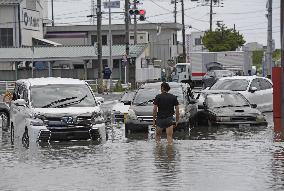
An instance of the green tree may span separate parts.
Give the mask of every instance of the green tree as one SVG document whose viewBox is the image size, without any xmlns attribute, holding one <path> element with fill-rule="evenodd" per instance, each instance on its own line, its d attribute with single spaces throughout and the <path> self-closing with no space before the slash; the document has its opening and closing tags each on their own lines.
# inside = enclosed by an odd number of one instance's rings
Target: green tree
<svg viewBox="0 0 284 191">
<path fill-rule="evenodd" d="M 225 27 L 225 25 L 218 25 L 218 28 L 215 29 L 215 31 L 206 31 L 205 34 L 202 39 L 203 45 L 211 52 L 230 51 L 234 51 L 239 47 L 243 45 L 244 45 L 245 41 L 243 35 L 238 32 L 233 29 Z"/>
</svg>

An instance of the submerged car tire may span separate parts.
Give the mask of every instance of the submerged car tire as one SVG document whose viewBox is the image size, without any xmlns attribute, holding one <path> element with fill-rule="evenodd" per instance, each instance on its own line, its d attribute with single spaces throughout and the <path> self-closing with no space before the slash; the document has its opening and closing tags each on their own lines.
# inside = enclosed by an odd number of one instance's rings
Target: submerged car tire
<svg viewBox="0 0 284 191">
<path fill-rule="evenodd" d="M 131 130 L 128 130 L 130 129 L 126 126 L 128 125 L 125 125 L 125 135 L 126 139 L 131 132 Z"/>
<path fill-rule="evenodd" d="M 29 139 L 28 130 L 26 127 L 24 134 L 23 132 L 22 143 L 25 148 L 29 148 Z"/>
<path fill-rule="evenodd" d="M 14 145 L 14 138 L 15 140 L 14 135 L 14 127 L 12 123 L 11 124 L 10 132 L 11 144 Z"/>
</svg>

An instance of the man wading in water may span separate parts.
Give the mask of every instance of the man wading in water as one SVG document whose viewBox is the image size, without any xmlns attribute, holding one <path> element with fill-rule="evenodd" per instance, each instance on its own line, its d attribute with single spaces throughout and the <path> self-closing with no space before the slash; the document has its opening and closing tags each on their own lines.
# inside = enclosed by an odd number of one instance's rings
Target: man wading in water
<svg viewBox="0 0 284 191">
<path fill-rule="evenodd" d="M 153 125 L 156 129 L 156 134 L 155 136 L 156 142 L 160 142 L 162 131 L 164 129 L 166 129 L 167 138 L 168 144 L 172 145 L 173 141 L 173 131 L 174 127 L 176 127 L 179 120 L 179 103 L 177 99 L 177 97 L 167 92 L 171 89 L 168 83 L 164 82 L 161 85 L 161 94 L 160 94 L 156 96 L 154 101 L 153 116 Z M 176 121 L 174 124 L 174 117 L 173 119 L 174 112 L 176 115 Z"/>
</svg>

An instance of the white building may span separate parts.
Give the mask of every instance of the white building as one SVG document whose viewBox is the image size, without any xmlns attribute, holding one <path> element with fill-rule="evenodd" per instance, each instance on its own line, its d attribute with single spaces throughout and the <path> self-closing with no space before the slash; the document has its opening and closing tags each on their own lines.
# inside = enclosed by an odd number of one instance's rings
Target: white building
<svg viewBox="0 0 284 191">
<path fill-rule="evenodd" d="M 186 35 L 186 44 L 187 50 L 188 52 L 192 52 L 199 51 L 197 52 L 203 51 L 207 52 L 208 51 L 202 44 L 202 37 L 203 37 L 205 32 L 193 32 L 191 33 Z"/>
<path fill-rule="evenodd" d="M 11 47 L 30 46 L 36 41 L 40 41 L 43 37 L 44 32 L 43 31 L 44 26 L 48 21 L 48 14 L 47 10 L 48 4 L 47 6 L 48 1 L 44 0 L 0 0 L 0 47 Z"/>
</svg>

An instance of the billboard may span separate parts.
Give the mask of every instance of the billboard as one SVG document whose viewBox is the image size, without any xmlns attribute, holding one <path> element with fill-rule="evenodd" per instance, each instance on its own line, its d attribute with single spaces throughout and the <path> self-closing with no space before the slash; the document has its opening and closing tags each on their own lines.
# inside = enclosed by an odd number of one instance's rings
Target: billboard
<svg viewBox="0 0 284 191">
<path fill-rule="evenodd" d="M 39 31 L 42 22 L 40 18 L 40 14 L 39 11 L 36 11 L 23 8 L 22 10 L 21 19 L 23 28 L 27 30 Z"/>
</svg>

